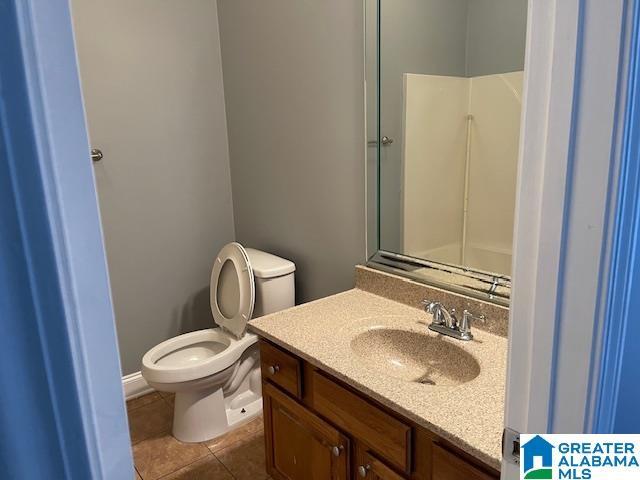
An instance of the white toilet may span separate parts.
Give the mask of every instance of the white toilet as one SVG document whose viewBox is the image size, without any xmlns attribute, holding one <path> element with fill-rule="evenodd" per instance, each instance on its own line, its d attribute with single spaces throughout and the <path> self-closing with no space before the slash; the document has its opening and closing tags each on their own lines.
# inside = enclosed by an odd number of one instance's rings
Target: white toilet
<svg viewBox="0 0 640 480">
<path fill-rule="evenodd" d="M 295 266 L 292 262 L 261 251 L 242 247 L 239 243 L 232 242 L 223 247 L 216 258 L 211 275 L 210 300 L 213 317 L 218 327 L 189 333 L 172 338 L 150 349 L 142 358 L 142 375 L 150 386 L 160 391 L 175 392 L 173 435 L 182 442 L 199 442 L 214 438 L 260 414 L 262 406 L 259 353 L 256 334 L 246 333 L 247 320 L 294 306 L 294 276 Z"/>
</svg>

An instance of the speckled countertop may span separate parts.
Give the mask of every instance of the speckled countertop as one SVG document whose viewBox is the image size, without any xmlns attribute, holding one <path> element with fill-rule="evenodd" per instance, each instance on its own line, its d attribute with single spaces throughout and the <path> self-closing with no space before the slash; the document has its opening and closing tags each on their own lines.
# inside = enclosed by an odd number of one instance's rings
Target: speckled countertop
<svg viewBox="0 0 640 480">
<path fill-rule="evenodd" d="M 250 330 L 276 343 L 420 425 L 429 429 L 490 466 L 500 470 L 507 350 L 507 338 L 473 328 L 475 339 L 470 342 L 464 342 L 439 335 L 426 328 L 431 319 L 424 311 L 358 289 L 354 289 L 250 321 Z M 385 370 L 383 364 L 376 364 L 376 356 L 366 352 L 366 336 L 361 336 L 352 344 L 354 337 L 372 328 L 385 328 L 418 333 L 427 337 L 424 342 L 431 348 L 439 348 L 450 342 L 458 353 L 453 355 L 452 369 L 435 382 L 440 384 L 435 386 L 406 381 L 390 367 Z M 459 360 L 468 357 L 467 352 L 478 362 L 468 366 L 459 374 L 470 378 L 475 375 L 479 365 L 479 374 L 468 382 L 456 385 L 454 368 L 460 368 Z M 393 348 L 375 336 L 372 340 L 371 350 Z M 403 349 L 396 349 L 396 354 L 402 355 Z"/>
</svg>

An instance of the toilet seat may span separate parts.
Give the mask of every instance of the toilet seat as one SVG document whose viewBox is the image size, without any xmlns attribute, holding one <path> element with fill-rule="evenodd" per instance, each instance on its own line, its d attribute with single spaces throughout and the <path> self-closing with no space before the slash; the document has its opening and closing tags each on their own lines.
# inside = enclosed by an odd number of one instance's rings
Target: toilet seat
<svg viewBox="0 0 640 480">
<path fill-rule="evenodd" d="M 190 332 L 167 340 L 150 349 L 142 358 L 142 376 L 150 388 L 163 392 L 175 392 L 172 433 L 181 442 L 201 442 L 215 438 L 259 415 L 262 409 L 262 391 L 260 354 L 257 335 L 246 331 L 248 322 L 254 314 L 265 315 L 294 305 L 294 292 L 293 273 L 296 267 L 292 262 L 257 250 L 245 249 L 238 243 L 231 243 L 222 248 L 212 266 L 210 289 L 210 306 L 214 321 L 219 327 Z"/>
<path fill-rule="evenodd" d="M 223 246 L 215 261 L 211 276 L 210 301 L 211 309 L 215 323 L 238 338 L 242 338 L 246 330 L 247 322 L 251 319 L 255 301 L 255 284 L 253 271 L 246 250 L 236 241 Z M 226 297 L 221 301 L 220 296 Z M 232 269 L 228 268 L 232 265 Z"/>
<path fill-rule="evenodd" d="M 238 340 L 228 333 L 219 328 L 211 328 L 181 335 L 170 339 L 159 344 L 147 352 L 142 359 L 143 376 L 147 381 L 161 384 L 186 382 L 204 378 L 220 372 L 232 366 L 249 346 L 257 342 L 257 336 L 253 334 L 247 334 Z"/>
<path fill-rule="evenodd" d="M 214 321 L 220 328 L 205 329 L 177 336 L 160 343 L 145 354 L 142 360 L 144 378 L 149 382 L 164 384 L 187 382 L 205 378 L 223 371 L 234 364 L 248 347 L 257 342 L 257 335 L 246 334 L 247 322 L 251 319 L 255 300 L 255 286 L 253 273 L 246 250 L 239 243 L 233 242 L 223 247 L 215 260 L 211 276 L 210 303 Z"/>
</svg>

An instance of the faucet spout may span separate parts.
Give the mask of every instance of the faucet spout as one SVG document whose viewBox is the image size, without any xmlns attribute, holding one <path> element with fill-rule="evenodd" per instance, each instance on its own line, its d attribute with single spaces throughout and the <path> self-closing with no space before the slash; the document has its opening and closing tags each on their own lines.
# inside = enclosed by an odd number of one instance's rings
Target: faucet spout
<svg viewBox="0 0 640 480">
<path fill-rule="evenodd" d="M 455 315 L 455 309 L 452 309 L 450 313 L 440 302 L 430 302 L 426 300 L 422 302 L 425 307 L 426 312 L 432 315 L 433 319 L 432 324 L 439 325 L 443 325 L 449 328 L 454 328 L 457 324 L 457 319 Z"/>
</svg>

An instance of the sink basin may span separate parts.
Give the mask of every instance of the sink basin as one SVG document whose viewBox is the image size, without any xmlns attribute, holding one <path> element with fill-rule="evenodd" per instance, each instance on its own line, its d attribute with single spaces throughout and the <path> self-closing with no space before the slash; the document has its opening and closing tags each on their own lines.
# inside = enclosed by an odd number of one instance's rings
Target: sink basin
<svg viewBox="0 0 640 480">
<path fill-rule="evenodd" d="M 384 375 L 410 382 L 436 386 L 455 386 L 471 381 L 479 375 L 480 367 L 475 358 L 462 348 L 443 338 L 421 333 L 393 328 L 375 328 L 363 332 L 354 337 L 351 342 L 351 350 L 369 367 Z"/>
</svg>

